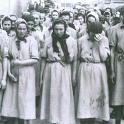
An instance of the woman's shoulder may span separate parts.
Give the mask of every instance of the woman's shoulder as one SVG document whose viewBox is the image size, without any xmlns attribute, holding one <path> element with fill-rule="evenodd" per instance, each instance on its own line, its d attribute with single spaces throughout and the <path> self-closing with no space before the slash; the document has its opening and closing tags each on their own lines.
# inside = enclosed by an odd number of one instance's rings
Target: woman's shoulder
<svg viewBox="0 0 124 124">
<path fill-rule="evenodd" d="M 78 45 L 85 44 L 86 44 L 87 40 L 88 42 L 89 36 L 87 34 L 78 39 Z"/>
<path fill-rule="evenodd" d="M 83 36 L 78 39 L 78 41 L 82 42 L 86 42 L 84 41 L 88 40 L 89 36 L 87 34 Z"/>
<path fill-rule="evenodd" d="M 70 45 L 77 44 L 77 40 L 70 36 L 66 39 L 67 44 Z"/>
<path fill-rule="evenodd" d="M 26 38 L 27 41 L 32 41 L 36 40 L 34 36 L 30 35 L 29 34 Z"/>
</svg>

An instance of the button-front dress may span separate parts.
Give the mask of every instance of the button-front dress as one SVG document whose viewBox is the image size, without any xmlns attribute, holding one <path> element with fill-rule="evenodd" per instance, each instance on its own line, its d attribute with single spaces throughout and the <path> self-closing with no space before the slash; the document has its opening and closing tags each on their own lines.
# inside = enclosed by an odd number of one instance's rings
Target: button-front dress
<svg viewBox="0 0 124 124">
<path fill-rule="evenodd" d="M 79 50 L 79 57 L 80 61 L 78 73 L 78 93 L 77 112 L 77 118 L 81 119 L 90 118 L 98 118 L 107 121 L 109 121 L 109 101 L 107 76 L 106 68 L 105 64 L 101 59 L 99 51 L 99 47 L 100 47 L 96 41 L 93 42 L 90 40 L 88 35 L 84 35 L 78 42 Z M 101 43 L 104 47 L 104 52 L 110 53 L 109 52 L 109 44 L 107 38 L 103 36 L 103 41 L 102 39 Z M 89 58 L 91 58 L 91 61 L 88 61 Z"/>
<path fill-rule="evenodd" d="M 44 119 L 48 120 L 52 123 L 57 123 L 68 124 L 75 123 L 74 101 L 73 94 L 72 85 L 71 68 L 71 64 L 65 64 L 62 60 L 64 54 L 62 50 L 61 46 L 59 42 L 57 42 L 57 46 L 58 46 L 60 52 L 59 54 L 53 51 L 52 43 L 52 39 L 51 37 L 47 39 L 45 47 L 43 52 L 42 53 L 42 57 L 45 57 L 47 62 L 46 63 L 46 64 L 43 76 L 43 85 L 41 101 L 41 106 L 40 119 Z M 66 41 L 67 45 L 70 56 L 68 59 L 70 59 L 71 62 L 75 61 L 77 58 L 77 42 L 72 38 L 70 37 L 66 39 Z"/>
<path fill-rule="evenodd" d="M 25 65 L 20 66 L 17 66 L 11 67 L 11 72 L 18 80 L 15 82 L 8 78 L 6 90 L 5 90 L 3 98 L 2 111 L 2 116 L 12 117 L 29 120 L 30 119 L 34 119 L 36 118 L 35 111 L 35 72 L 34 65 Z M 39 59 L 38 49 L 38 45 L 36 40 L 32 37 L 28 36 L 30 37 L 25 37 L 27 38 L 23 41 L 20 41 L 20 45 L 18 47 L 17 42 L 19 42 L 17 38 L 13 39 L 13 37 L 10 41 L 9 46 L 8 56 L 10 60 L 11 61 L 15 59 L 23 60 L 34 59 Z M 20 49 L 17 48 L 20 46 Z"/>
</svg>

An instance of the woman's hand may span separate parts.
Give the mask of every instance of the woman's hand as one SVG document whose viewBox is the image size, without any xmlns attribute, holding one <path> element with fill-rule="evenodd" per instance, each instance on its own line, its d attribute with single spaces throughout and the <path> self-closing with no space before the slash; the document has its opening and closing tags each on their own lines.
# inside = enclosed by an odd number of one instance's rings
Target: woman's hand
<svg viewBox="0 0 124 124">
<path fill-rule="evenodd" d="M 2 90 L 3 88 L 3 91 L 6 87 L 6 80 L 1 80 L 1 86 L 0 86 Z"/>
<path fill-rule="evenodd" d="M 13 60 L 11 62 L 11 66 L 16 66 L 20 65 L 21 61 L 18 59 Z"/>
<path fill-rule="evenodd" d="M 16 82 L 18 80 L 13 74 L 9 73 L 8 75 L 11 80 Z"/>
<path fill-rule="evenodd" d="M 97 44 L 101 44 L 101 40 L 103 39 L 103 35 L 101 34 L 95 34 L 95 35 L 94 39 L 99 43 Z"/>
<path fill-rule="evenodd" d="M 115 84 L 115 73 L 113 71 L 110 76 L 110 78 L 113 84 Z"/>
</svg>

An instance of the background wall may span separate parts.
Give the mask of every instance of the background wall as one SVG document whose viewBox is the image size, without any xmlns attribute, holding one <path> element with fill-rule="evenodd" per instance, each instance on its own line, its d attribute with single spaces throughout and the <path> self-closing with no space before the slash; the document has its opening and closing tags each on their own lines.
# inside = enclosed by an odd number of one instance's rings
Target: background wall
<svg viewBox="0 0 124 124">
<path fill-rule="evenodd" d="M 26 11 L 29 0 L 0 0 L 0 15 L 5 15 L 16 14 L 19 18 L 21 16 L 22 12 Z"/>
</svg>

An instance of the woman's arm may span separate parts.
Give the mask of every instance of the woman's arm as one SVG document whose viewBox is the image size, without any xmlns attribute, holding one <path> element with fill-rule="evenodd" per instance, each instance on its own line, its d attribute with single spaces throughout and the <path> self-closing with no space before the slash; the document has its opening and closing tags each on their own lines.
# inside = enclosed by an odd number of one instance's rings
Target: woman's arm
<svg viewBox="0 0 124 124">
<path fill-rule="evenodd" d="M 3 69 L 3 71 L 2 80 L 6 80 L 7 76 L 7 57 L 6 57 L 4 58 L 3 59 L 2 65 Z"/>
<path fill-rule="evenodd" d="M 3 74 L 2 77 L 1 84 L 1 88 L 4 89 L 6 88 L 6 84 L 7 74 L 7 57 L 4 57 L 2 61 Z"/>
<path fill-rule="evenodd" d="M 41 65 L 40 63 L 41 68 L 40 77 L 40 88 L 42 85 L 43 75 L 46 63 L 46 58 L 42 58 Z"/>
<path fill-rule="evenodd" d="M 106 60 L 108 56 L 109 55 L 110 55 L 109 45 L 109 41 L 108 41 L 107 37 L 106 37 L 101 34 L 96 34 L 95 37 L 96 42 L 97 41 L 99 48 L 99 53 L 101 60 L 102 61 L 106 61 Z"/>
<path fill-rule="evenodd" d="M 115 47 L 111 46 L 111 50 L 110 48 L 111 52 L 110 50 L 111 54 L 110 57 L 111 71 L 111 76 L 110 77 L 112 81 L 112 83 L 115 83 Z"/>
<path fill-rule="evenodd" d="M 110 49 L 106 48 L 105 47 L 102 43 L 99 48 L 99 51 L 100 57 L 102 61 L 106 61 L 107 58 L 109 54 L 109 50 Z"/>
<path fill-rule="evenodd" d="M 11 66 L 10 61 L 11 60 L 7 59 L 7 70 L 8 76 L 11 80 L 16 81 L 17 81 L 16 77 L 11 73 Z"/>
<path fill-rule="evenodd" d="M 25 66 L 32 65 L 38 62 L 38 59 L 34 59 L 22 60 L 16 59 L 12 61 L 11 64 L 13 66 Z"/>
</svg>

